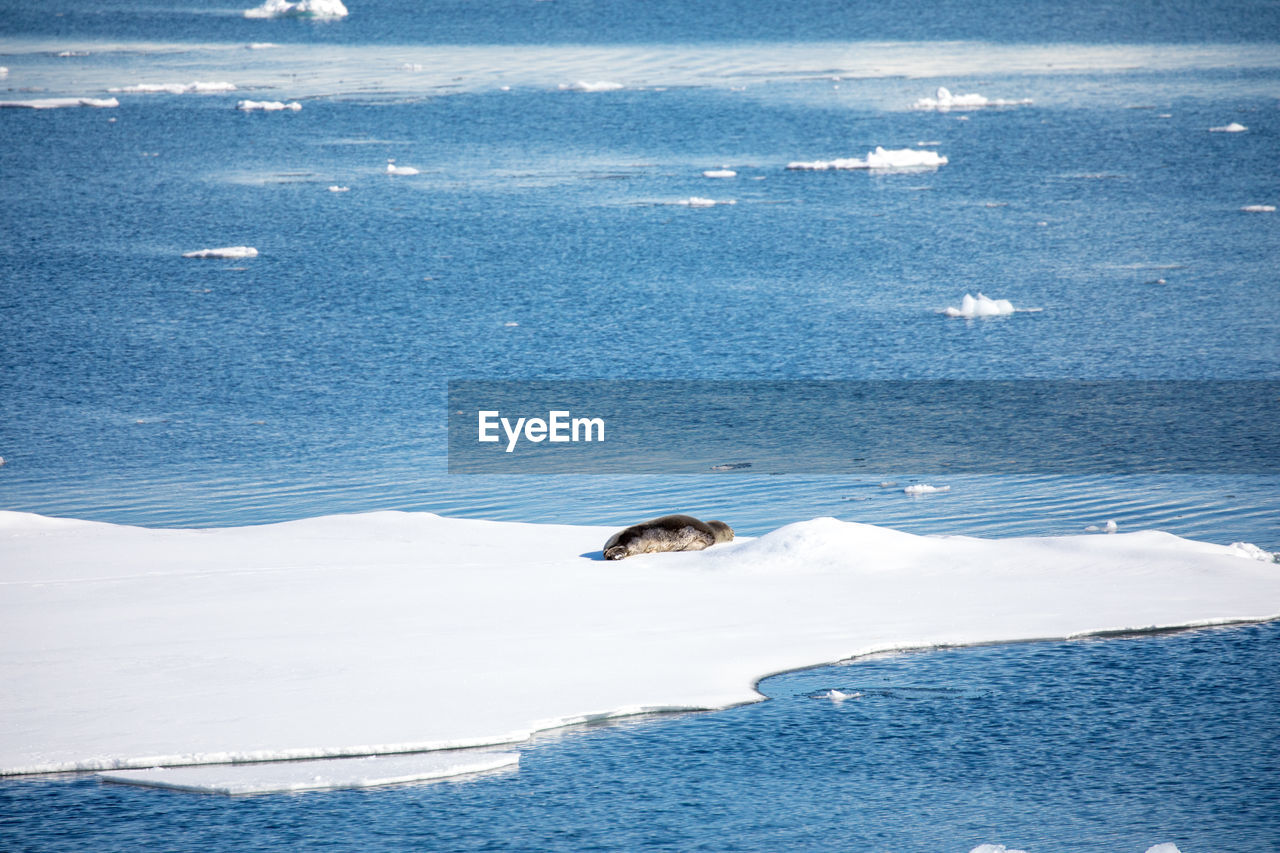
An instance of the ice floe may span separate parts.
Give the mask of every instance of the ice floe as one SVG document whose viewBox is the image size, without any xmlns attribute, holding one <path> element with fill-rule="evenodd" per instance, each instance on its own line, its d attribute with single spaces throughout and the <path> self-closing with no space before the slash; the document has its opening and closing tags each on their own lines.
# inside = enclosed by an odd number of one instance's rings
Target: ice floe
<svg viewBox="0 0 1280 853">
<path fill-rule="evenodd" d="M 1004 844 L 988 844 L 980 845 L 972 849 L 969 853 L 1028 853 L 1025 851 L 1006 847 Z"/>
<path fill-rule="evenodd" d="M 792 161 L 787 166 L 787 170 L 810 171 L 843 170 L 907 170 L 936 168 L 948 163 L 948 159 L 935 151 L 908 148 L 904 149 L 886 149 L 878 145 L 875 150 L 867 153 L 866 158 L 841 158 L 825 161 Z"/>
<path fill-rule="evenodd" d="M 1275 212 L 1276 208 L 1274 205 L 1256 204 L 1254 205 L 1247 205 L 1241 208 L 1242 212 L 1256 213 L 1271 212 Z"/>
<path fill-rule="evenodd" d="M 256 248 L 247 246 L 235 246 L 200 250 L 183 253 L 182 257 L 189 258 L 243 259 L 257 257 L 259 253 Z"/>
<path fill-rule="evenodd" d="M 715 170 L 707 170 L 702 172 L 702 175 L 707 178 L 722 179 L 737 177 L 737 172 L 733 170 L 725 168 Z"/>
<path fill-rule="evenodd" d="M 1085 528 L 1086 532 L 1096 532 L 1115 533 L 1118 529 L 1118 524 L 1113 520 L 1109 520 L 1102 526 L 1094 525 L 1090 525 Z M 1236 543 L 1239 544 L 1249 544 L 1247 543 Z"/>
<path fill-rule="evenodd" d="M 718 205 L 732 205 L 736 204 L 736 200 L 723 200 L 719 201 L 708 198 L 694 196 L 689 198 L 676 201 L 674 205 L 687 206 L 693 208 L 699 208 L 712 207 Z"/>
<path fill-rule="evenodd" d="M 950 490 L 950 486 L 942 486 L 938 487 L 928 484 L 914 484 L 908 486 L 903 489 L 904 493 L 915 496 L 927 494 L 946 492 Z"/>
<path fill-rule="evenodd" d="M 102 99 L 82 97 L 71 97 L 67 98 L 53 98 L 22 100 L 0 101 L 0 108 L 28 108 L 36 110 L 76 107 L 107 108 L 119 107 L 119 101 L 115 98 Z"/>
<path fill-rule="evenodd" d="M 598 92 L 615 91 L 625 88 L 625 84 L 607 81 L 598 81 L 594 82 L 584 81 L 578 81 L 571 84 L 560 84 L 558 88 L 565 91 L 584 92 Z"/>
<path fill-rule="evenodd" d="M 1008 100 L 1004 99 L 991 99 L 977 93 L 963 94 L 954 94 L 945 87 L 939 87 L 933 98 L 922 98 L 916 101 L 914 105 L 915 109 L 927 109 L 943 111 L 948 111 L 954 109 L 974 109 L 993 106 L 1004 106 L 1027 105 L 1033 102 L 1029 99 Z"/>
<path fill-rule="evenodd" d="M 760 699 L 753 685 L 766 674 L 892 649 L 1065 637 L 1115 630 L 1200 625 L 1273 618 L 1280 614 L 1280 570 L 1231 547 L 1156 532 L 996 539 L 921 535 L 823 517 L 697 552 L 643 555 L 612 564 L 598 558 L 602 543 L 620 527 L 546 525 L 445 518 L 427 513 L 380 512 L 239 528 L 152 529 L 0 511 L 0 764 L 0 775 L 387 754 L 508 744 L 552 727 L 658 710 L 720 708 Z"/>
<path fill-rule="evenodd" d="M 395 164 L 394 160 L 390 160 L 385 168 L 388 175 L 401 176 L 407 176 L 416 175 L 420 173 L 417 168 L 406 166 L 399 166 Z"/>
<path fill-rule="evenodd" d="M 265 111 L 269 112 L 278 111 L 292 111 L 296 112 L 302 110 L 302 105 L 297 102 L 262 101 L 242 100 L 237 103 L 237 109 L 243 111 Z"/>
<path fill-rule="evenodd" d="M 156 768 L 99 773 L 99 778 L 108 782 L 212 794 L 237 795 L 365 788 L 420 782 L 486 772 L 518 765 L 520 753 L 486 750 L 470 750 L 295 762 Z"/>
<path fill-rule="evenodd" d="M 1237 122 L 1232 122 L 1223 126 L 1211 127 L 1209 132 L 1230 133 L 1238 133 L 1245 132 L 1249 129 L 1247 127 Z"/>
<path fill-rule="evenodd" d="M 267 0 L 261 5 L 243 12 L 245 18 L 261 19 L 285 17 L 344 18 L 350 13 L 341 0 L 289 0 Z"/>
<path fill-rule="evenodd" d="M 943 309 L 942 313 L 949 317 L 970 319 L 979 317 L 1002 316 L 1017 313 L 1035 313 L 1043 310 L 1039 308 L 1017 308 L 1007 299 L 992 299 L 979 292 L 976 297 L 966 292 L 959 307 L 951 306 Z"/>
<path fill-rule="evenodd" d="M 203 82 L 197 81 L 186 84 L 138 84 L 122 87 L 115 87 L 107 90 L 112 93 L 157 94 L 186 94 L 190 93 L 205 94 L 215 94 L 236 91 L 236 86 L 228 82 Z"/>
<path fill-rule="evenodd" d="M 331 185 L 328 187 L 328 191 L 334 193 L 342 193 L 349 192 L 349 187 L 340 185 Z"/>
</svg>

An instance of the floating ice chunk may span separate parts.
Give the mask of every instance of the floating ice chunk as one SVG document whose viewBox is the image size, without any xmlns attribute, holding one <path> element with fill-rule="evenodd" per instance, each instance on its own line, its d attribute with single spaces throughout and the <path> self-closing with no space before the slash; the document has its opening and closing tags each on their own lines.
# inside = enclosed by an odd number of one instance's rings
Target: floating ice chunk
<svg viewBox="0 0 1280 853">
<path fill-rule="evenodd" d="M 1250 543 L 1242 542 L 1236 542 L 1228 546 L 1232 549 L 1241 557 L 1266 562 L 1272 562 L 1276 560 L 1276 555 Z"/>
<path fill-rule="evenodd" d="M 48 109 L 75 107 L 112 108 L 118 107 L 120 102 L 115 98 L 102 99 L 73 97 L 71 98 L 55 98 L 9 101 L 0 101 L 0 108 L 15 108 Z"/>
<path fill-rule="evenodd" d="M 336 185 L 332 185 L 328 187 L 328 192 L 339 193 L 349 192 L 349 187 L 345 186 Z"/>
<path fill-rule="evenodd" d="M 1276 208 L 1274 205 L 1268 205 L 1259 204 L 1255 205 L 1248 205 L 1241 208 L 1242 212 L 1258 213 L 1265 212 L 1275 212 Z"/>
<path fill-rule="evenodd" d="M 287 17 L 340 18 L 350 14 L 341 0 L 299 0 L 295 3 L 288 0 L 267 0 L 262 5 L 243 12 L 245 18 L 261 19 Z"/>
<path fill-rule="evenodd" d="M 737 176 L 737 172 L 729 169 L 721 169 L 717 170 L 711 170 L 703 171 L 703 176 L 707 178 L 717 178 L 721 179 L 726 178 L 732 178 Z"/>
<path fill-rule="evenodd" d="M 258 50 L 274 48 L 278 46 L 277 44 L 269 42 L 257 42 L 248 44 L 246 49 L 254 50 Z"/>
<path fill-rule="evenodd" d="M 827 161 L 794 161 L 788 164 L 787 169 L 804 171 L 855 170 L 862 169 L 877 170 L 918 169 L 936 168 L 948 163 L 948 159 L 935 151 L 915 149 L 886 149 L 878 145 L 875 150 L 868 153 L 866 159 L 854 158 L 843 158 Z"/>
<path fill-rule="evenodd" d="M 1237 133 L 1244 132 L 1249 128 L 1236 122 L 1232 122 L 1226 125 L 1210 128 L 1210 132 Z"/>
<path fill-rule="evenodd" d="M 185 94 L 189 93 L 208 94 L 229 92 L 237 89 L 234 84 L 227 82 L 203 82 L 198 81 L 187 84 L 138 84 L 129 86 L 112 88 L 107 91 L 114 93 L 128 93 L 151 94 L 159 93 L 172 94 Z"/>
<path fill-rule="evenodd" d="M 712 199 L 695 196 L 674 202 L 676 205 L 687 206 L 693 208 L 699 208 L 712 207 L 718 205 L 732 205 L 736 204 L 736 200 L 717 201 Z"/>
<path fill-rule="evenodd" d="M 1114 520 L 1109 520 L 1101 527 L 1094 525 L 1090 525 L 1085 528 L 1086 532 L 1104 532 L 1109 534 L 1117 532 L 1118 526 Z"/>
<path fill-rule="evenodd" d="M 206 249 L 183 253 L 182 258 L 209 258 L 232 259 L 241 259 L 257 257 L 259 253 L 257 248 L 246 246 L 229 247 Z"/>
<path fill-rule="evenodd" d="M 615 91 L 625 88 L 624 84 L 607 81 L 598 81 L 594 82 L 582 81 L 578 81 L 571 84 L 560 84 L 559 89 L 568 91 L 583 92 L 596 92 Z"/>
<path fill-rule="evenodd" d="M 408 176 L 420 174 L 419 170 L 413 167 L 395 165 L 394 159 L 387 163 L 386 172 L 389 175 Z"/>
<path fill-rule="evenodd" d="M 930 109 L 942 111 L 947 111 L 953 109 L 973 109 L 991 106 L 1005 106 L 1026 105 L 1033 102 L 1029 99 L 1010 100 L 1002 99 L 990 99 L 980 94 L 973 93 L 967 94 L 954 94 L 944 87 L 939 87 L 936 91 L 934 98 L 923 98 L 916 101 L 914 107 L 918 109 Z"/>
<path fill-rule="evenodd" d="M 929 484 L 915 484 L 904 487 L 903 492 L 909 495 L 918 495 L 945 492 L 950 491 L 950 486 L 935 487 Z"/>
<path fill-rule="evenodd" d="M 967 293 L 963 297 L 960 308 L 948 307 L 942 312 L 949 317 L 969 318 L 1006 315 L 1014 313 L 1016 309 L 1009 300 L 1001 299 L 990 299 L 980 292 L 976 298 Z"/>
<path fill-rule="evenodd" d="M 1176 845 L 1172 843 L 1162 843 L 1151 846 L 1144 853 L 1180 853 L 1180 852 Z"/>
<path fill-rule="evenodd" d="M 73 57 L 83 57 L 91 55 L 89 51 L 65 50 L 58 53 L 58 57 L 64 58 Z"/>
<path fill-rule="evenodd" d="M 969 853 L 1027 853 L 1025 851 L 1008 848 L 1004 845 L 1000 844 L 983 844 L 972 849 Z"/>
<path fill-rule="evenodd" d="M 0 66 L 0 78 L 6 77 L 9 73 L 8 67 Z"/>
<path fill-rule="evenodd" d="M 848 693 L 835 689 L 831 689 L 820 695 L 824 698 L 831 700 L 832 702 L 839 703 L 852 698 L 858 698 L 862 695 L 857 692 Z"/>
<path fill-rule="evenodd" d="M 283 111 L 287 110 L 296 112 L 302 110 L 302 105 L 296 101 L 287 103 L 276 101 L 264 101 L 242 100 L 237 103 L 237 109 L 243 111 Z"/>
<path fill-rule="evenodd" d="M 520 753 L 487 751 L 453 751 L 311 761 L 277 762 L 126 770 L 100 774 L 99 778 L 109 782 L 213 794 L 238 795 L 377 787 L 440 779 L 516 766 Z"/>
</svg>

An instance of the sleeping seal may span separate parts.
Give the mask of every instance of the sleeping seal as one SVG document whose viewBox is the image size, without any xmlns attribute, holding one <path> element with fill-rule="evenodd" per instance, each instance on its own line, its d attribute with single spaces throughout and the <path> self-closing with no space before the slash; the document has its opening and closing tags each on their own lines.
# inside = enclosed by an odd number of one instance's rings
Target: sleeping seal
<svg viewBox="0 0 1280 853">
<path fill-rule="evenodd" d="M 731 541 L 734 537 L 733 530 L 722 521 L 703 522 L 689 515 L 668 515 L 633 525 L 613 535 L 605 544 L 603 550 L 605 560 L 616 560 L 637 554 L 672 551 L 693 551 L 702 550 L 716 543 Z"/>
</svg>

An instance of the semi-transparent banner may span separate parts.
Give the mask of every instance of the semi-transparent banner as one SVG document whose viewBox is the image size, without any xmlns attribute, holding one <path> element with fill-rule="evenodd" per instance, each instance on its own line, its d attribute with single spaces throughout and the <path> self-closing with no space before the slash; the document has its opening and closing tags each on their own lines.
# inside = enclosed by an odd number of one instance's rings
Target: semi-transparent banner
<svg viewBox="0 0 1280 853">
<path fill-rule="evenodd" d="M 810 474 L 897 471 L 945 471 L 969 473 L 1280 473 L 1280 380 L 1055 381 L 798 381 L 700 380 L 450 381 L 448 459 L 450 473 L 501 474 L 563 473 L 650 474 L 733 472 Z"/>
</svg>

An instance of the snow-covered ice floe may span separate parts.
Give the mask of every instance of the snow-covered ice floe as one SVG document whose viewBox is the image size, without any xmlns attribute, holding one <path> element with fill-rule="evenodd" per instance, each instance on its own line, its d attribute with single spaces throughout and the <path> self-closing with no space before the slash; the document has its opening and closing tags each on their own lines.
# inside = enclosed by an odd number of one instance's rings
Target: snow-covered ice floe
<svg viewBox="0 0 1280 853">
<path fill-rule="evenodd" d="M 702 171 L 702 177 L 718 179 L 723 179 L 732 178 L 737 176 L 737 171 L 725 168 L 720 169 Z"/>
<path fill-rule="evenodd" d="M 933 98 L 922 98 L 916 101 L 914 105 L 915 109 L 927 109 L 943 111 L 948 111 L 954 109 L 976 109 L 994 106 L 1005 106 L 1028 105 L 1033 102 L 1029 99 L 1008 100 L 1004 99 L 991 99 L 977 93 L 965 94 L 954 94 L 945 87 L 939 87 Z"/>
<path fill-rule="evenodd" d="M 247 246 L 235 246 L 192 251 L 183 253 L 181 257 L 188 258 L 243 259 L 257 257 L 259 253 L 256 248 Z"/>
<path fill-rule="evenodd" d="M 676 201 L 672 203 L 681 206 L 686 206 L 694 208 L 712 207 L 718 205 L 732 205 L 736 204 L 736 200 L 723 200 L 719 201 L 708 198 L 694 196 L 689 198 Z"/>
<path fill-rule="evenodd" d="M 468 750 L 311 761 L 155 768 L 116 771 L 99 774 L 99 778 L 108 782 L 232 796 L 254 794 L 364 788 L 420 782 L 487 772 L 519 765 L 519 753 L 488 750 Z"/>
<path fill-rule="evenodd" d="M 958 318 L 972 318 L 992 316 L 1002 316 L 1020 312 L 1034 313 L 1043 310 L 1039 308 L 1015 308 L 1009 300 L 1001 299 L 992 299 L 979 292 L 976 298 L 967 292 L 962 299 L 960 307 L 950 306 L 940 312 L 949 317 Z"/>
<path fill-rule="evenodd" d="M 0 511 L 0 774 L 313 759 L 485 746 L 519 741 L 542 729 L 651 711 L 720 708 L 761 699 L 753 684 L 767 674 L 893 649 L 1065 637 L 1115 630 L 1218 624 L 1280 615 L 1280 567 L 1234 547 L 1193 541 L 1160 532 L 1003 539 L 920 535 L 822 517 L 697 552 L 653 554 L 605 563 L 599 548 L 617 528 L 480 521 L 418 513 L 378 512 L 241 528 L 150 529 Z"/>
<path fill-rule="evenodd" d="M 302 110 L 302 105 L 297 102 L 262 101 L 242 100 L 237 103 L 237 109 L 243 111 L 265 111 L 269 112 L 280 111 L 292 111 L 296 112 Z"/>
<path fill-rule="evenodd" d="M 53 98 L 22 100 L 0 101 L 0 108 L 10 108 L 49 109 L 76 107 L 107 108 L 119 107 L 119 101 L 115 98 L 102 99 L 82 97 L 70 97 L 66 98 Z"/>
<path fill-rule="evenodd" d="M 339 18 L 348 16 L 348 10 L 341 0 L 297 0 L 293 3 L 289 0 L 267 0 L 261 5 L 243 12 L 245 18 L 260 19 L 286 17 Z"/>
<path fill-rule="evenodd" d="M 578 81 L 571 84 L 560 84 L 558 88 L 565 91 L 584 92 L 601 92 L 621 90 L 626 87 L 624 84 L 608 81 Z"/>
<path fill-rule="evenodd" d="M 950 490 L 950 486 L 941 486 L 939 487 L 928 484 L 915 484 L 907 486 L 903 490 L 904 493 L 915 496 L 918 495 L 946 492 Z"/>
<path fill-rule="evenodd" d="M 787 164 L 787 169 L 805 171 L 848 170 L 884 170 L 937 168 L 948 163 L 948 159 L 935 151 L 916 149 L 886 149 L 878 145 L 875 150 L 868 153 L 865 159 L 857 158 L 842 158 L 826 161 L 794 161 Z"/>
<path fill-rule="evenodd" d="M 1275 212 L 1277 208 L 1273 205 L 1257 204 L 1255 205 L 1248 205 L 1241 208 L 1242 212 L 1256 213 L 1269 212 Z"/>
<path fill-rule="evenodd" d="M 236 86 L 228 82 L 204 82 L 196 81 L 188 84 L 137 84 L 128 86 L 111 88 L 107 91 L 114 93 L 153 94 L 215 94 L 236 91 Z"/>
<path fill-rule="evenodd" d="M 338 193 L 342 193 L 349 192 L 350 187 L 339 185 L 331 185 L 327 188 L 329 192 Z"/>
<path fill-rule="evenodd" d="M 1211 127 L 1209 132 L 1234 133 L 1246 132 L 1248 128 L 1240 123 L 1232 122 L 1223 126 Z"/>
<path fill-rule="evenodd" d="M 409 176 L 416 175 L 420 173 L 417 168 L 405 166 L 397 166 L 393 161 L 389 161 L 386 167 L 386 172 L 388 175 L 401 176 Z"/>
</svg>

